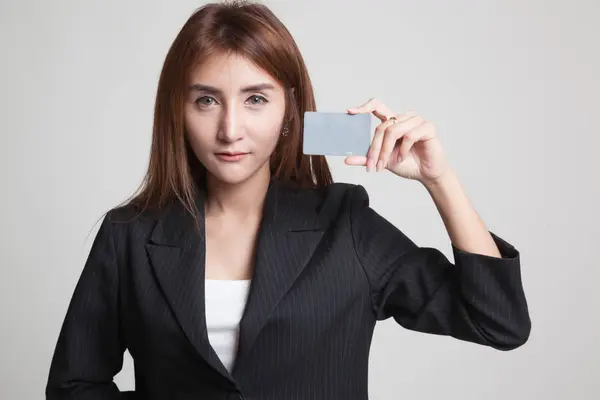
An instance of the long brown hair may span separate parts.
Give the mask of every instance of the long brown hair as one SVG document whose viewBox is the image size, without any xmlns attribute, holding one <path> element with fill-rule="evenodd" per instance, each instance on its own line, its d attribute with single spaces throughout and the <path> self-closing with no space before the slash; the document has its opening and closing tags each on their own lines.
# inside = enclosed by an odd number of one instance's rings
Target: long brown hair
<svg viewBox="0 0 600 400">
<path fill-rule="evenodd" d="M 270 159 L 271 178 L 288 182 L 299 188 L 321 187 L 332 183 L 332 178 L 325 156 L 307 156 L 302 153 L 302 133 L 304 111 L 316 111 L 313 89 L 302 55 L 289 31 L 270 9 L 263 5 L 247 1 L 229 1 L 221 3 L 210 3 L 196 10 L 186 22 L 172 44 L 165 59 L 157 88 L 149 166 L 143 181 L 137 192 L 127 202 L 143 209 L 160 209 L 169 202 L 179 201 L 194 215 L 197 191 L 204 188 L 206 177 L 206 170 L 193 153 L 186 139 L 184 121 L 184 105 L 190 74 L 198 65 L 217 52 L 233 52 L 245 57 L 279 81 L 286 90 L 286 108 L 284 120 L 288 127 L 288 134 L 281 136 Z"/>
</svg>

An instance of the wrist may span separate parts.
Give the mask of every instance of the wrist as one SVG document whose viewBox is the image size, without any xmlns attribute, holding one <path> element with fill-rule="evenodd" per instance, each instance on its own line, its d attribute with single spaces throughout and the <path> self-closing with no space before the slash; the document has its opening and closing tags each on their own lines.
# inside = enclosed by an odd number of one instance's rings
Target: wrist
<svg viewBox="0 0 600 400">
<path fill-rule="evenodd" d="M 457 179 L 456 173 L 453 170 L 449 169 L 437 177 L 432 179 L 425 180 L 421 180 L 421 184 L 429 191 L 437 191 L 445 189 L 450 187 L 456 183 Z"/>
</svg>

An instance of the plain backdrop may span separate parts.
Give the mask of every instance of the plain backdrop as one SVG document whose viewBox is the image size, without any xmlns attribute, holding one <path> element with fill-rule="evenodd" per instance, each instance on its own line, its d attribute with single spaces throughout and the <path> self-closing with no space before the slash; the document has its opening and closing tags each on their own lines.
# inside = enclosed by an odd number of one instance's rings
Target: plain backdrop
<svg viewBox="0 0 600 400">
<path fill-rule="evenodd" d="M 600 399 L 600 373 L 599 212 L 600 20 L 600 2 L 594 0 L 380 1 L 314 1 L 267 1 L 296 38 L 312 76 L 320 111 L 341 111 L 377 96 L 397 112 L 413 109 L 435 123 L 450 160 L 488 228 L 513 243 L 522 253 L 523 278 L 534 324 L 529 342 L 515 351 L 501 352 L 448 338 L 409 332 L 390 320 L 377 325 L 370 360 L 370 392 L 372 399 L 576 399 Z M 0 189 L 0 399 L 42 399 L 50 361 L 64 315 L 103 213 L 129 196 L 141 181 L 147 165 L 155 90 L 164 56 L 182 24 L 202 2 L 186 0 L 86 1 L 1 0 L 0 9 Z M 419 184 L 398 178 L 388 172 L 368 173 L 362 168 L 345 166 L 342 158 L 331 158 L 334 180 L 363 184 L 370 193 L 373 207 L 421 245 L 438 247 L 451 258 L 449 240 L 429 196 Z M 122 372 L 115 378 L 122 390 L 133 388 L 133 363 L 128 354 Z"/>
</svg>

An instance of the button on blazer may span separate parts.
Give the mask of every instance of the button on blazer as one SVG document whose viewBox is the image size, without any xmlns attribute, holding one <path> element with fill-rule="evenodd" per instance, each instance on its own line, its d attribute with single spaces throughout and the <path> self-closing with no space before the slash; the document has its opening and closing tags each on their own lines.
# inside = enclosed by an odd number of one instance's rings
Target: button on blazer
<svg viewBox="0 0 600 400">
<path fill-rule="evenodd" d="M 453 264 L 437 249 L 420 247 L 370 207 L 368 196 L 363 186 L 339 183 L 316 189 L 295 189 L 273 178 L 268 187 L 256 250 L 253 281 L 241 323 L 236 362 L 230 374 L 209 344 L 206 328 L 204 295 L 205 275 L 204 196 L 197 197 L 199 217 L 196 221 L 177 201 L 161 210 L 138 213 L 132 205 L 113 209 L 104 218 L 75 288 L 57 342 L 46 389 L 47 399 L 165 399 L 340 400 L 367 399 L 369 350 L 376 321 L 392 318 L 405 329 L 445 336 L 507 351 L 521 346 L 528 340 L 531 324 L 521 279 L 519 252 L 509 243 L 492 233 L 503 257 L 499 258 L 465 252 L 453 247 Z M 126 348 L 134 361 L 135 391 L 121 392 L 112 379 L 121 369 Z"/>
</svg>

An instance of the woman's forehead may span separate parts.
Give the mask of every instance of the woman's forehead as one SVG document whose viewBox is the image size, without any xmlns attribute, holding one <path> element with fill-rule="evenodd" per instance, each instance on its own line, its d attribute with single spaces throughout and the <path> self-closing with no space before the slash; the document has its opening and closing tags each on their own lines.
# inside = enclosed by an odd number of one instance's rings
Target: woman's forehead
<svg viewBox="0 0 600 400">
<path fill-rule="evenodd" d="M 275 79 L 265 71 L 259 67 L 249 59 L 236 53 L 231 52 L 227 53 L 223 52 L 218 52 L 210 56 L 196 67 L 191 76 L 192 84 L 202 84 L 226 88 L 239 88 L 262 83 L 269 83 L 276 87 L 279 86 Z"/>
</svg>

